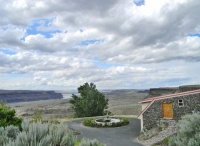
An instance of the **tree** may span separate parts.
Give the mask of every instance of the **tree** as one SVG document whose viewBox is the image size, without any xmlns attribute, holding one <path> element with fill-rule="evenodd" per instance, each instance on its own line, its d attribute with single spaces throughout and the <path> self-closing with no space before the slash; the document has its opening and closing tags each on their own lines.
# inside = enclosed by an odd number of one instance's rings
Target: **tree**
<svg viewBox="0 0 200 146">
<path fill-rule="evenodd" d="M 199 146 L 200 142 L 200 115 L 199 113 L 195 113 L 191 115 L 186 115 L 182 117 L 180 121 L 178 122 L 177 127 L 177 132 L 174 136 L 170 138 L 169 143 L 170 146 Z"/>
<path fill-rule="evenodd" d="M 75 112 L 75 117 L 86 117 L 97 116 L 101 116 L 105 114 L 104 110 L 108 108 L 108 99 L 105 99 L 105 95 L 100 92 L 96 89 L 96 85 L 92 83 L 88 84 L 89 83 L 85 83 L 85 84 L 81 86 L 78 89 L 78 93 L 81 95 L 79 96 L 72 94 L 72 99 L 69 101 L 72 105 L 72 107 Z"/>
<path fill-rule="evenodd" d="M 11 109 L 4 104 L 6 103 L 0 102 L 0 127 L 5 127 L 10 125 L 19 126 L 20 128 L 22 121 L 22 119 L 15 116 L 16 111 Z"/>
</svg>

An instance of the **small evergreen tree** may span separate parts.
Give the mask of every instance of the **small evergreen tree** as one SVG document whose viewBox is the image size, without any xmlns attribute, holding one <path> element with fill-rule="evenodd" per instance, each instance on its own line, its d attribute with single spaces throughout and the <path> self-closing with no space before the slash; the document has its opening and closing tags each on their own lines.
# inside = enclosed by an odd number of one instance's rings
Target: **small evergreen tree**
<svg viewBox="0 0 200 146">
<path fill-rule="evenodd" d="M 5 127 L 11 125 L 17 126 L 20 127 L 22 122 L 22 119 L 17 117 L 16 118 L 16 114 L 15 116 L 16 112 L 13 108 L 13 110 L 6 106 L 6 104 L 2 102 L 0 102 L 0 127 Z"/>
<path fill-rule="evenodd" d="M 182 117 L 180 121 L 177 124 L 177 134 L 170 138 L 169 143 L 170 146 L 199 146 L 200 144 L 200 114 L 198 113 L 197 113 L 190 115 L 186 115 Z"/>
<path fill-rule="evenodd" d="M 92 83 L 88 84 L 89 83 L 85 83 L 85 84 L 81 86 L 78 89 L 78 93 L 81 95 L 79 96 L 72 94 L 72 99 L 69 101 L 72 105 L 72 107 L 75 112 L 75 117 L 87 117 L 96 116 L 100 116 L 104 115 L 104 110 L 108 108 L 107 106 L 108 104 L 108 99 L 105 99 L 105 95 L 100 92 L 96 89 L 96 85 Z"/>
</svg>

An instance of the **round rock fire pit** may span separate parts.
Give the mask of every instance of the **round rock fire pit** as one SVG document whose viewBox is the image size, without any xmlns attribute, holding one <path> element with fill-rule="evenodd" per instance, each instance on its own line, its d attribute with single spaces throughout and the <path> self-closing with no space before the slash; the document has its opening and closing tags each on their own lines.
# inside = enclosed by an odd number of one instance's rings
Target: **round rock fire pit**
<svg viewBox="0 0 200 146">
<path fill-rule="evenodd" d="M 112 117 L 107 118 L 109 117 L 105 118 L 85 118 L 83 122 L 83 125 L 91 127 L 118 127 L 123 126 L 129 124 L 129 123 L 128 119 L 127 119 Z"/>
<path fill-rule="evenodd" d="M 94 121 L 98 124 L 109 123 L 119 123 L 120 121 L 120 119 L 110 118 L 99 118 L 101 119 L 97 119 Z"/>
</svg>

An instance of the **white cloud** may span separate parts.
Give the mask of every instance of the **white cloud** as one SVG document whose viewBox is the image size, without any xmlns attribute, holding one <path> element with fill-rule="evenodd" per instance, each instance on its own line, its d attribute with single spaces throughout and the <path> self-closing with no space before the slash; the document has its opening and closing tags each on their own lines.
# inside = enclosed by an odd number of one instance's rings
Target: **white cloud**
<svg viewBox="0 0 200 146">
<path fill-rule="evenodd" d="M 200 37 L 196 36 L 191 37 L 187 35 L 200 32 L 200 21 L 198 17 L 200 2 L 196 0 L 164 0 L 160 1 L 154 0 L 146 0 L 144 5 L 138 6 L 131 0 L 126 1 L 120 0 L 97 0 L 89 1 L 83 0 L 78 2 L 70 0 L 45 0 L 41 1 L 19 0 L 12 0 L 8 2 L 2 0 L 0 5 L 1 11 L 0 15 L 1 19 L 0 24 L 0 72 L 2 76 L 1 80 L 6 81 L 0 88 L 8 88 L 13 81 L 12 88 L 15 84 L 17 88 L 40 88 L 44 89 L 53 88 L 74 88 L 85 82 L 94 82 L 101 88 L 136 88 L 162 86 L 171 86 L 181 84 L 190 84 L 199 82 L 198 71 L 200 59 Z M 14 50 L 13 54 L 5 51 L 5 49 Z M 29 27 L 36 27 L 35 30 L 27 31 Z M 45 32 L 51 34 L 51 37 L 45 36 Z M 33 26 L 35 21 L 38 21 L 37 26 Z M 53 30 L 60 30 L 53 33 L 50 32 Z M 50 21 L 47 25 L 44 20 Z M 140 1 L 135 0 L 136 4 Z M 15 74 L 19 75 L 16 78 Z"/>
</svg>

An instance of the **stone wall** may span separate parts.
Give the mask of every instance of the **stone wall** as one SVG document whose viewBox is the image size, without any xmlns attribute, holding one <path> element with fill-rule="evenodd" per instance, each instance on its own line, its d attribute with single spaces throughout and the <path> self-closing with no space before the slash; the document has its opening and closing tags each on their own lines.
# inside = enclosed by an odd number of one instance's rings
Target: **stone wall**
<svg viewBox="0 0 200 146">
<path fill-rule="evenodd" d="M 163 119 L 162 114 L 162 103 L 172 103 L 173 109 L 173 118 L 174 120 L 178 120 L 182 117 L 181 116 L 188 114 L 192 114 L 193 111 L 200 111 L 200 93 L 196 94 L 190 95 L 187 95 L 176 97 L 164 99 L 154 101 L 150 107 L 143 113 L 143 125 L 146 129 L 150 129 L 156 125 L 159 120 Z M 182 99 L 184 103 L 184 105 L 183 107 L 179 107 L 178 104 L 178 100 L 181 99 Z"/>
</svg>

